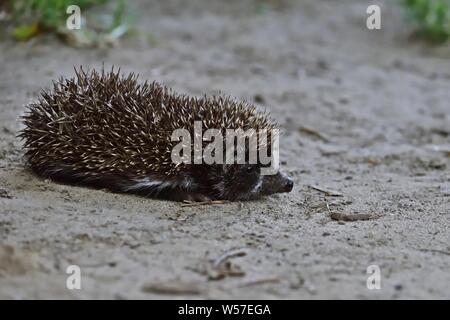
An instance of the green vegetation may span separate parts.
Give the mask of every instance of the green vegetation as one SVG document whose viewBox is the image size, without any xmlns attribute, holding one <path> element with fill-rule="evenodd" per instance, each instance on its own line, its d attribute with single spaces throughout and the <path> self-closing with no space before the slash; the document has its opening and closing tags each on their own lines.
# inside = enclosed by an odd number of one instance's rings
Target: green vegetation
<svg viewBox="0 0 450 320">
<path fill-rule="evenodd" d="M 104 4 L 106 0 L 12 0 L 12 8 L 13 18 L 15 21 L 24 20 L 32 21 L 32 23 L 38 25 L 42 28 L 55 30 L 59 27 L 64 25 L 67 17 L 66 10 L 69 5 L 78 5 L 82 11 L 92 5 L 100 4 Z"/>
<path fill-rule="evenodd" d="M 414 22 L 420 35 L 434 42 L 442 43 L 450 39 L 450 0 L 402 0 L 402 5 L 406 11 L 410 20 Z"/>
<path fill-rule="evenodd" d="M 122 36 L 128 32 L 131 24 L 130 16 L 127 10 L 126 1 L 122 0 L 109 1 L 105 0 L 6 0 L 6 9 L 10 15 L 10 32 L 13 37 L 18 40 L 26 40 L 39 34 L 44 33 L 55 33 L 61 36 L 70 44 L 76 46 L 89 46 L 96 45 L 107 38 L 110 41 L 115 40 Z M 72 32 L 66 28 L 66 21 L 69 16 L 66 11 L 70 5 L 76 5 L 80 7 L 82 19 L 82 29 Z M 101 13 L 93 14 L 94 8 L 101 9 Z"/>
</svg>

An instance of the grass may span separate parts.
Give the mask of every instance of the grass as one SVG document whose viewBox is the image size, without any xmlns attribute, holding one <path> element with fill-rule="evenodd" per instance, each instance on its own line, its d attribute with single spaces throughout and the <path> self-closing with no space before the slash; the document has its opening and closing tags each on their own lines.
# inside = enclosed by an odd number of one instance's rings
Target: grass
<svg viewBox="0 0 450 320">
<path fill-rule="evenodd" d="M 87 8 L 93 5 L 104 4 L 106 0 L 12 0 L 12 7 L 13 17 L 15 21 L 24 19 L 32 21 L 32 23 L 37 24 L 42 27 L 50 30 L 55 29 L 65 24 L 66 18 L 67 20 L 66 8 L 71 5 L 78 5 L 82 11 Z"/>
<path fill-rule="evenodd" d="M 82 22 L 82 30 L 78 31 L 78 36 L 88 35 L 91 40 L 102 34 L 107 34 L 111 37 L 119 37 L 127 32 L 129 25 L 126 0 L 121 0 L 109 1 L 113 3 L 113 7 L 109 5 L 107 0 L 6 0 L 11 17 L 11 35 L 17 40 L 26 40 L 42 33 L 54 33 L 67 35 L 66 21 L 69 16 L 66 12 L 68 6 L 73 5 L 79 6 L 81 10 Z M 91 20 L 100 20 L 98 16 L 93 18 L 88 14 L 91 7 L 100 7 L 104 9 L 101 18 L 103 18 L 101 28 L 99 28 L 99 23 L 94 23 L 94 27 L 90 25 Z"/>
<path fill-rule="evenodd" d="M 425 38 L 433 42 L 442 43 L 448 41 L 450 38 L 450 0 L 402 0 L 401 3 L 409 18 L 416 26 L 418 33 Z"/>
</svg>

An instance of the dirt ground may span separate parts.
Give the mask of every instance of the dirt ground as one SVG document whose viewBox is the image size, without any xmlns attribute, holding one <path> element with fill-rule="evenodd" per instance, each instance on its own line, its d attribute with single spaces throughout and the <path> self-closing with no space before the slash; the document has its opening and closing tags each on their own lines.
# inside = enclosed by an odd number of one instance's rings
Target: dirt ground
<svg viewBox="0 0 450 320">
<path fill-rule="evenodd" d="M 137 23 L 140 33 L 123 40 L 116 48 L 83 50 L 66 47 L 50 36 L 21 43 L 4 40 L 0 47 L 0 298 L 151 299 L 215 298 L 314 299 L 330 298 L 371 299 L 450 298 L 450 49 L 446 46 L 436 47 L 411 37 L 411 31 L 392 1 L 378 1 L 382 6 L 382 30 L 370 31 L 365 27 L 367 1 L 284 1 L 264 12 L 258 12 L 256 1 L 137 1 L 133 4 L 141 16 Z M 181 92 L 195 95 L 223 93 L 247 100 L 267 109 L 283 128 L 280 144 L 283 167 L 295 180 L 292 193 L 273 196 L 259 201 L 188 207 L 181 204 L 58 184 L 35 177 L 23 167 L 21 143 L 16 137 L 25 105 L 37 97 L 41 88 L 50 88 L 52 79 L 73 75 L 73 66 L 101 67 L 103 62 L 108 66 L 120 66 L 124 72 L 135 71 L 144 79 L 159 80 Z M 66 267 L 77 264 L 81 269 L 81 290 L 66 289 Z M 382 289 L 369 290 L 366 285 L 368 265 L 379 265 Z M 334 213 L 365 215 L 368 220 L 337 221 Z M 331 196 L 310 186 L 334 192 Z"/>
</svg>

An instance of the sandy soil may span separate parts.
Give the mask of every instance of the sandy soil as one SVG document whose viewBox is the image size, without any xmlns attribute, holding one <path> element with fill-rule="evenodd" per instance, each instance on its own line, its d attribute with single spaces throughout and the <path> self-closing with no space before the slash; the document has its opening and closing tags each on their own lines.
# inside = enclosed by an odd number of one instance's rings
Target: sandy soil
<svg viewBox="0 0 450 320">
<path fill-rule="evenodd" d="M 382 31 L 370 31 L 365 28 L 366 1 L 281 1 L 281 6 L 259 14 L 254 1 L 177 1 L 138 1 L 135 5 L 142 16 L 138 23 L 141 34 L 125 40 L 114 49 L 79 50 L 64 46 L 50 36 L 25 43 L 1 42 L 0 48 L 0 298 L 152 298 L 365 298 L 450 298 L 450 50 L 445 47 L 434 47 L 409 37 L 410 31 L 391 1 L 382 1 Z M 21 125 L 18 119 L 26 104 L 36 98 L 40 89 L 50 87 L 52 78 L 73 75 L 73 66 L 81 65 L 99 67 L 103 61 L 108 65 L 122 66 L 122 70 L 139 72 L 142 78 L 159 80 L 181 92 L 197 95 L 221 92 L 265 106 L 282 126 L 281 155 L 285 170 L 293 176 L 296 184 L 292 193 L 270 197 L 260 201 L 184 208 L 178 203 L 154 200 L 59 184 L 37 178 L 24 169 L 20 142 L 15 136 Z M 66 289 L 66 267 L 73 264 L 80 266 L 82 273 L 82 290 Z M 368 290 L 366 268 L 375 264 L 381 268 L 381 290 Z M 369 220 L 335 221 L 329 212 L 367 215 Z M 235 249 L 244 250 L 240 257 L 231 257 L 218 268 L 215 264 L 220 257 Z M 339 193 L 335 196 L 313 189 L 310 185 Z"/>
</svg>

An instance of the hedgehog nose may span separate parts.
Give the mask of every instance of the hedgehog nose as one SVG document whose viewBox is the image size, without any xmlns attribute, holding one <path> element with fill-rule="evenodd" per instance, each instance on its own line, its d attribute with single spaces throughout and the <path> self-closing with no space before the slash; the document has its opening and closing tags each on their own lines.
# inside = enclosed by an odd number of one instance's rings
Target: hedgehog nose
<svg viewBox="0 0 450 320">
<path fill-rule="evenodd" d="M 287 178 L 284 184 L 283 189 L 284 187 L 284 192 L 290 192 L 293 188 L 293 180 L 289 178 Z"/>
</svg>

